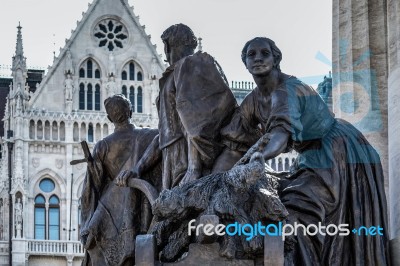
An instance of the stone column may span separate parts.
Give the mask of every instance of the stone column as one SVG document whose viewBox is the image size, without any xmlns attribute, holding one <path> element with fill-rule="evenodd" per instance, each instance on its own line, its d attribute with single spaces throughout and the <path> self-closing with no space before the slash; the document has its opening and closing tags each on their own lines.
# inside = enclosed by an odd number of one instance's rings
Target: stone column
<svg viewBox="0 0 400 266">
<path fill-rule="evenodd" d="M 400 25 L 400 3 L 395 0 L 387 0 L 387 17 L 388 29 L 388 57 L 389 61 L 388 90 L 388 100 L 389 148 L 389 194 L 390 218 L 390 244 L 392 259 L 392 265 L 400 265 L 400 195 L 399 191 L 400 183 L 400 172 L 398 168 L 400 161 L 400 140 L 399 136 L 400 128 L 400 70 Z"/>
<path fill-rule="evenodd" d="M 337 117 L 345 119 L 357 127 L 366 137 L 380 155 L 384 172 L 386 196 L 388 195 L 388 117 L 387 56 L 386 7 L 385 2 L 370 0 L 333 0 L 333 88 L 332 92 L 333 102 L 333 110 Z"/>
</svg>

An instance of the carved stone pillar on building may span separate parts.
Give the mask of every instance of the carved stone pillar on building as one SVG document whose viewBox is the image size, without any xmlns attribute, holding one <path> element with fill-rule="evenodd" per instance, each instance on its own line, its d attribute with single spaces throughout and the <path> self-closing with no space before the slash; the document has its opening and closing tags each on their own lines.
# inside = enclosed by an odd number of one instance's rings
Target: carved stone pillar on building
<svg viewBox="0 0 400 266">
<path fill-rule="evenodd" d="M 400 183 L 400 173 L 398 167 L 400 160 L 400 140 L 398 134 L 400 127 L 400 89 L 399 91 L 400 83 L 400 5 L 399 1 L 393 0 L 387 0 L 387 6 L 388 37 L 388 55 L 389 59 L 388 84 L 388 108 L 389 154 L 389 199 L 390 221 L 390 245 L 392 260 L 392 265 L 400 265 L 400 195 L 399 191 Z"/>
<path fill-rule="evenodd" d="M 333 88 L 332 92 L 333 108 L 336 117 L 343 118 L 356 126 L 366 137 L 380 155 L 384 172 L 386 194 L 388 191 L 388 129 L 387 118 L 388 112 L 387 103 L 388 99 L 387 80 L 387 38 L 385 29 L 386 25 L 386 6 L 384 1 L 362 0 L 333 0 L 333 47 L 332 51 L 333 57 Z"/>
<path fill-rule="evenodd" d="M 391 241 L 390 245 L 393 265 L 400 265 L 400 199 L 399 195 L 400 175 L 397 166 L 400 162 L 400 142 L 398 135 L 400 128 L 399 120 L 400 116 L 400 94 L 399 90 L 400 84 L 400 3 L 396 0 L 381 1 L 365 0 L 333 0 L 333 93 L 337 95 L 333 99 L 334 111 L 338 117 L 344 118 L 355 124 L 366 136 L 371 143 L 377 150 L 381 158 L 385 179 L 385 185 L 390 221 L 389 227 Z M 358 110 L 366 110 L 365 116 L 357 116 L 356 110 L 345 118 L 340 112 L 341 107 L 347 104 L 339 98 L 347 92 L 341 90 L 346 81 L 352 82 L 352 94 L 354 106 L 358 106 Z M 366 90 L 365 96 L 371 98 L 367 109 L 361 100 L 365 100 L 359 95 Z M 348 119 L 353 116 L 358 120 Z M 360 90 L 355 90 L 357 84 Z"/>
</svg>

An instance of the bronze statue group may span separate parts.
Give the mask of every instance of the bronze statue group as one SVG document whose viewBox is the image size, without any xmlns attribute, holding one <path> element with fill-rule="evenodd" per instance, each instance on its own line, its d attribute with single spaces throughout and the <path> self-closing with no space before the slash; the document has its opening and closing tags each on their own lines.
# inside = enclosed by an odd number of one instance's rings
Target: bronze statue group
<svg viewBox="0 0 400 266">
<path fill-rule="evenodd" d="M 241 53 L 242 61 L 257 85 L 238 106 L 221 69 L 213 57 L 204 52 L 194 52 L 198 42 L 190 28 L 180 23 L 168 28 L 161 36 L 164 43 L 164 51 L 169 65 L 159 82 L 160 91 L 156 102 L 159 118 L 159 129 L 137 129 L 129 122 L 131 115 L 130 102 L 122 95 L 115 95 L 108 98 L 104 102 L 108 117 L 115 125 L 115 132 L 97 143 L 93 152 L 93 163 L 88 170 L 82 195 L 82 240 L 87 251 L 83 265 L 134 265 L 135 236 L 148 232 L 152 218 L 152 207 L 145 195 L 138 190 L 127 186 L 132 179 L 144 179 L 159 192 L 195 186 L 202 178 L 227 172 L 252 148 L 261 153 L 264 160 L 268 160 L 293 149 L 297 152 L 298 156 L 288 173 L 275 173 L 279 180 L 279 198 L 288 212 L 284 223 L 309 225 L 348 224 L 350 229 L 362 226 L 380 226 L 384 228 L 382 235 L 371 236 L 351 234 L 347 236 L 318 234 L 313 236 L 300 234 L 290 240 L 285 251 L 285 265 L 389 265 L 388 247 L 387 214 L 383 172 L 379 156 L 363 135 L 348 122 L 335 118 L 316 91 L 293 76 L 283 73 L 280 68 L 282 53 L 272 40 L 262 37 L 254 38 L 245 44 Z M 268 141 L 261 145 L 254 147 L 262 136 L 268 136 Z"/>
</svg>

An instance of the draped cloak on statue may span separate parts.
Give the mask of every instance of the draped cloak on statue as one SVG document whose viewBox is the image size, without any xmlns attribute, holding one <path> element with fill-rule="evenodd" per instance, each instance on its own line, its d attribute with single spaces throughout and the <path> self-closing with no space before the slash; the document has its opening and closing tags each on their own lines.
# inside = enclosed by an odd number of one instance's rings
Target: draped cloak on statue
<svg viewBox="0 0 400 266">
<path fill-rule="evenodd" d="M 167 68 L 159 82 L 160 92 L 157 102 L 159 117 L 159 142 L 163 158 L 163 180 L 165 180 L 164 188 L 169 188 L 178 184 L 186 172 L 188 165 L 188 142 L 190 142 L 200 154 L 203 170 L 203 175 L 208 174 L 215 160 L 222 150 L 220 131 L 229 121 L 237 105 L 236 101 L 219 66 L 212 56 L 202 52 L 198 52 L 180 60 L 173 65 Z"/>
</svg>

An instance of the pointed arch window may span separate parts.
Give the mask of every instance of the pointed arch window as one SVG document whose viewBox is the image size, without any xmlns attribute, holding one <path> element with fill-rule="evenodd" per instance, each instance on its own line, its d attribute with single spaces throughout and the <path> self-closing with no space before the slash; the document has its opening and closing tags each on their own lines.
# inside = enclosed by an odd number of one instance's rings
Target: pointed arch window
<svg viewBox="0 0 400 266">
<path fill-rule="evenodd" d="M 85 141 L 87 140 L 86 136 L 87 138 L 86 131 L 86 125 L 87 124 L 83 123 L 81 125 L 80 131 L 80 135 L 81 141 Z"/>
<path fill-rule="evenodd" d="M 45 198 L 41 195 L 40 194 L 35 198 L 34 215 L 34 235 L 35 239 L 39 239 L 43 240 L 46 239 L 46 215 L 45 202 Z"/>
<path fill-rule="evenodd" d="M 139 71 L 137 74 L 137 80 L 139 81 L 143 81 L 143 76 L 141 72 Z"/>
<path fill-rule="evenodd" d="M 96 140 L 100 140 L 101 138 L 101 127 L 99 123 L 97 123 L 95 129 L 95 138 Z"/>
<path fill-rule="evenodd" d="M 95 73 L 95 78 L 99 79 L 100 77 L 101 79 L 101 74 L 98 68 L 97 70 L 96 68 Z"/>
<path fill-rule="evenodd" d="M 95 110 L 100 110 L 100 86 L 101 85 L 97 84 L 95 86 Z"/>
<path fill-rule="evenodd" d="M 132 86 L 131 85 L 129 92 L 129 99 L 131 103 L 131 109 L 133 113 L 135 110 L 135 88 Z"/>
<path fill-rule="evenodd" d="M 109 132 L 108 128 L 108 124 L 104 124 L 103 127 L 103 137 L 104 137 L 108 136 Z"/>
<path fill-rule="evenodd" d="M 122 92 L 130 101 L 132 105 L 132 112 L 137 113 L 143 113 L 143 102 L 148 102 L 148 100 L 144 99 L 145 95 L 143 93 L 143 87 L 144 85 L 143 80 L 144 76 L 143 74 L 143 70 L 138 63 L 133 60 L 131 60 L 125 64 L 122 69 Z"/>
<path fill-rule="evenodd" d="M 51 129 L 52 136 L 52 140 L 58 140 L 59 136 L 58 138 L 58 126 L 56 121 L 53 121 L 52 126 L 52 131 Z"/>
<path fill-rule="evenodd" d="M 129 80 L 135 80 L 135 67 L 133 63 L 130 63 L 129 66 Z"/>
<path fill-rule="evenodd" d="M 87 78 L 92 78 L 93 76 L 93 64 L 92 60 L 89 59 L 87 62 Z"/>
<path fill-rule="evenodd" d="M 60 238 L 60 209 L 58 196 L 54 195 L 50 197 L 49 201 L 48 218 L 49 222 L 48 231 L 48 239 L 51 240 L 59 240 Z"/>
<path fill-rule="evenodd" d="M 283 171 L 283 165 L 282 158 L 278 158 L 278 171 Z"/>
<path fill-rule="evenodd" d="M 85 72 L 84 68 L 80 68 L 79 72 L 79 76 L 80 78 L 84 78 L 85 76 Z"/>
<path fill-rule="evenodd" d="M 272 169 L 276 170 L 277 169 L 276 165 L 276 161 L 274 157 L 271 161 L 271 164 L 270 165 Z"/>
<path fill-rule="evenodd" d="M 45 121 L 45 125 L 44 129 L 45 133 L 44 131 L 45 140 L 50 140 L 50 131 L 51 133 L 50 123 L 49 121 Z"/>
<path fill-rule="evenodd" d="M 41 120 L 40 119 L 37 123 L 37 139 L 39 139 L 39 140 L 43 139 L 43 125 Z"/>
<path fill-rule="evenodd" d="M 79 86 L 79 108 L 80 110 L 84 110 L 85 108 L 85 87 L 83 83 L 82 82 Z"/>
<path fill-rule="evenodd" d="M 137 98 L 137 111 L 138 113 L 142 113 L 143 111 L 143 106 L 142 103 L 143 105 L 142 101 L 143 99 L 142 92 L 142 88 L 140 87 L 138 87 Z"/>
<path fill-rule="evenodd" d="M 59 199 L 55 194 L 51 196 L 48 202 L 48 207 L 46 211 L 46 200 L 43 195 L 39 194 L 35 199 L 34 214 L 34 235 L 35 239 L 46 240 L 60 240 L 60 212 Z"/>
<path fill-rule="evenodd" d="M 122 80 L 127 80 L 127 73 L 124 69 L 124 72 L 123 70 L 121 76 Z"/>
<path fill-rule="evenodd" d="M 88 129 L 88 140 L 89 142 L 93 142 L 94 140 L 94 134 L 93 125 L 91 124 L 89 124 Z"/>
<path fill-rule="evenodd" d="M 285 159 L 285 163 L 284 170 L 287 171 L 288 171 L 290 166 L 289 162 L 289 158 L 287 158 Z"/>
<path fill-rule="evenodd" d="M 60 141 L 65 141 L 65 124 L 62 120 L 60 123 L 60 132 L 59 130 Z"/>
<path fill-rule="evenodd" d="M 73 126 L 73 141 L 77 142 L 78 140 L 79 142 L 79 127 L 77 122 L 75 122 Z"/>
<path fill-rule="evenodd" d="M 35 139 L 35 124 L 34 120 L 30 120 L 29 131 L 29 135 L 30 139 Z"/>
<path fill-rule="evenodd" d="M 88 110 L 92 111 L 93 110 L 100 111 L 101 87 L 98 79 L 102 78 L 100 65 L 99 65 L 94 58 L 89 58 L 82 62 L 80 67 L 82 74 L 79 81 L 80 85 L 79 86 L 79 110 Z"/>
<path fill-rule="evenodd" d="M 49 178 L 43 178 L 39 184 L 39 188 L 41 192 L 35 197 L 34 204 L 34 238 L 44 240 L 60 240 L 60 202 L 58 196 L 54 194 L 56 190 L 55 184 L 53 180 Z"/>
<path fill-rule="evenodd" d="M 93 93 L 92 84 L 88 84 L 87 89 L 87 110 L 93 110 Z"/>
</svg>

